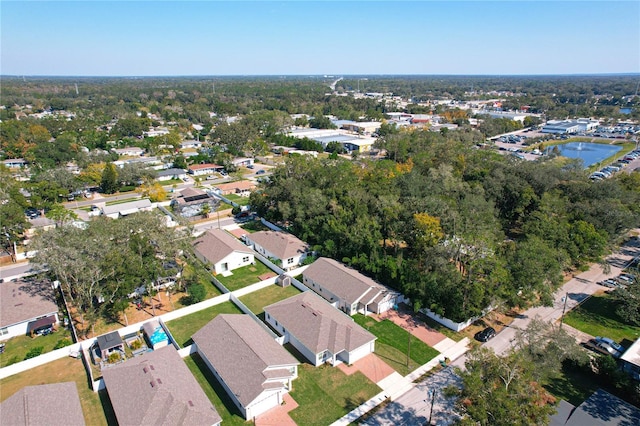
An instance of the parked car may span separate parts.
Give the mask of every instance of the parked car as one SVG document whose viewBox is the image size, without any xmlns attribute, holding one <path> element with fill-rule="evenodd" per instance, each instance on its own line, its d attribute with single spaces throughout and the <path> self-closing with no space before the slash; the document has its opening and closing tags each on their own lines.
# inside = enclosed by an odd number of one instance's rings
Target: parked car
<svg viewBox="0 0 640 426">
<path fill-rule="evenodd" d="M 40 211 L 34 208 L 27 208 L 25 211 L 25 215 L 30 219 L 34 219 L 40 216 Z"/>
<path fill-rule="evenodd" d="M 582 343 L 582 346 L 594 352 L 598 353 L 602 355 L 610 355 L 615 358 L 619 358 L 622 352 L 616 350 L 611 346 L 607 343 L 602 341 L 602 337 L 597 337 L 594 339 L 592 339 L 587 342 Z"/>
<path fill-rule="evenodd" d="M 495 337 L 496 333 L 495 329 L 491 327 L 488 327 L 483 330 L 475 334 L 474 338 L 479 341 L 482 342 L 486 342 L 492 338 Z"/>
<path fill-rule="evenodd" d="M 606 337 L 595 337 L 595 341 L 598 346 L 604 349 L 609 353 L 615 358 L 619 358 L 625 351 L 625 348 L 611 339 Z"/>
<path fill-rule="evenodd" d="M 263 169 L 259 170 L 255 173 L 257 174 L 255 175 L 264 174 L 267 172 Z"/>
</svg>

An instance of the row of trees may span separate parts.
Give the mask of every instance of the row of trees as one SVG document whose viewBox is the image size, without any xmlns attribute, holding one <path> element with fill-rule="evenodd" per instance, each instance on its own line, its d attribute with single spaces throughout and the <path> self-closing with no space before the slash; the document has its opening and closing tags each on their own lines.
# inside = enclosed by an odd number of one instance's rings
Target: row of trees
<svg viewBox="0 0 640 426">
<path fill-rule="evenodd" d="M 346 262 L 386 284 L 401 290 L 419 307 L 425 307 L 455 320 L 463 320 L 478 314 L 489 305 L 502 304 L 512 306 L 551 302 L 551 296 L 561 281 L 563 272 L 596 260 L 604 253 L 608 245 L 640 218 L 640 177 L 635 173 L 593 184 L 579 164 L 561 165 L 554 162 L 521 162 L 473 147 L 473 140 L 482 137 L 473 133 L 453 132 L 445 137 L 439 133 L 414 131 L 395 133 L 380 140 L 392 160 L 354 163 L 340 159 L 289 158 L 284 166 L 277 169 L 262 189 L 252 194 L 251 203 L 261 216 L 282 223 L 324 255 Z"/>
</svg>

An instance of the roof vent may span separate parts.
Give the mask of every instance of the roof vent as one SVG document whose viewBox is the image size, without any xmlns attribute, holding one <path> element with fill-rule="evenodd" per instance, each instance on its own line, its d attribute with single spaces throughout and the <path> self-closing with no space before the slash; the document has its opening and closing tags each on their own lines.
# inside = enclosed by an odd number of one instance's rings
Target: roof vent
<svg viewBox="0 0 640 426">
<path fill-rule="evenodd" d="M 155 371 L 155 369 L 153 365 L 151 363 L 149 366 L 151 370 Z"/>
<path fill-rule="evenodd" d="M 148 371 L 147 367 L 143 367 L 143 371 L 145 374 L 149 372 Z"/>
<path fill-rule="evenodd" d="M 159 378 L 158 377 L 157 382 L 158 384 L 162 384 L 162 380 Z"/>
<path fill-rule="evenodd" d="M 188 405 L 191 407 L 195 406 L 194 405 L 192 401 L 193 400 L 188 400 Z"/>
<path fill-rule="evenodd" d="M 150 384 L 153 389 L 156 385 L 156 381 L 154 380 L 153 379 L 150 383 Z"/>
</svg>

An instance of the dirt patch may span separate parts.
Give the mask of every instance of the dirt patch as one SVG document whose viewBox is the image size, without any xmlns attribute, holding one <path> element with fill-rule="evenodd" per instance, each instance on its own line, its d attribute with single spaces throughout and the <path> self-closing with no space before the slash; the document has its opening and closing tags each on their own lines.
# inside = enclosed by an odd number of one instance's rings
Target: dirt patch
<svg viewBox="0 0 640 426">
<path fill-rule="evenodd" d="M 263 281 L 276 276 L 278 275 L 273 272 L 268 272 L 266 273 L 258 276 L 258 277 L 260 281 Z"/>
</svg>

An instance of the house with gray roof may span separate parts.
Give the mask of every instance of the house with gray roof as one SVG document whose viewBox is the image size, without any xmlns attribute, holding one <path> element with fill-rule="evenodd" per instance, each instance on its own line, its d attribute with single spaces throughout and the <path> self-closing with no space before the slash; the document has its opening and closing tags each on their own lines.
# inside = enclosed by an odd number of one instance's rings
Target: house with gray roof
<svg viewBox="0 0 640 426">
<path fill-rule="evenodd" d="M 235 269 L 255 263 L 254 252 L 231 235 L 222 229 L 210 229 L 194 241 L 194 252 L 197 258 L 206 264 L 208 263 L 215 274 L 226 274 Z"/>
<path fill-rule="evenodd" d="M 265 307 L 265 321 L 274 329 L 284 336 L 284 343 L 290 342 L 314 367 L 327 362 L 334 366 L 341 362 L 351 364 L 374 351 L 376 337 L 356 323 L 353 319 L 333 307 L 313 292 L 305 292 L 295 296 Z"/>
<path fill-rule="evenodd" d="M 106 205 L 102 207 L 102 214 L 107 217 L 115 219 L 142 211 L 151 211 L 154 207 L 148 198 L 139 200 L 123 203 L 111 205 Z"/>
<path fill-rule="evenodd" d="M 284 395 L 292 389 L 292 382 L 297 376 L 297 360 L 276 341 L 264 328 L 248 315 L 230 314 L 220 314 L 192 336 L 200 355 L 245 418 L 252 419 L 270 409 L 282 404 Z"/>
<path fill-rule="evenodd" d="M 628 426 L 640 424 L 640 409 L 601 389 L 599 389 L 577 407 L 563 400 L 561 400 L 556 413 L 550 417 L 550 426 Z"/>
<path fill-rule="evenodd" d="M 22 280 L 4 282 L 0 284 L 0 341 L 17 336 L 23 336 L 37 331 L 41 328 L 51 327 L 59 323 L 58 310 L 54 290 L 50 281 L 36 279 Z"/>
<path fill-rule="evenodd" d="M 167 169 L 159 170 L 156 175 L 156 179 L 159 181 L 165 181 L 174 179 L 183 179 L 187 176 L 187 171 L 183 169 L 177 168 L 169 168 Z"/>
<path fill-rule="evenodd" d="M 102 374 L 106 389 L 119 425 L 173 425 L 219 425 L 221 421 L 220 416 L 174 347 L 167 346 L 160 349 L 129 359 L 125 362 L 103 370 Z"/>
<path fill-rule="evenodd" d="M 289 270 L 299 266 L 306 257 L 310 249 L 309 245 L 291 234 L 279 231 L 273 231 L 269 230 L 246 234 L 244 238 L 247 245 L 253 246 L 254 250 L 259 253 L 268 258 L 275 259 L 284 270 Z"/>
<path fill-rule="evenodd" d="M 212 196 L 208 193 L 198 188 L 188 187 L 181 191 L 176 198 L 171 201 L 171 205 L 175 213 L 183 217 L 193 217 L 202 214 L 202 209 L 205 204 L 209 205 L 210 211 L 215 211 L 221 201 L 217 198 Z"/>
<path fill-rule="evenodd" d="M 10 426 L 51 425 L 71 425 L 84 426 L 85 422 L 75 381 L 61 383 L 45 384 L 25 387 L 9 397 L 0 404 L 0 424 Z"/>
<path fill-rule="evenodd" d="M 400 293 L 390 289 L 353 269 L 346 266 L 341 263 L 329 258 L 319 258 L 303 272 L 303 283 L 336 307 L 349 315 L 353 315 L 358 312 L 363 314 L 374 313 L 380 314 L 394 307 L 402 297 Z"/>
</svg>

